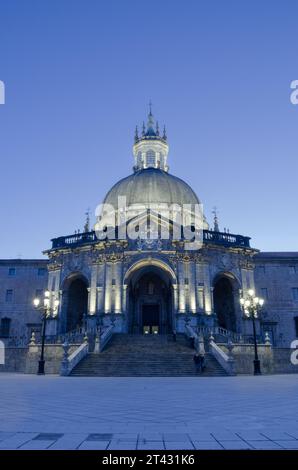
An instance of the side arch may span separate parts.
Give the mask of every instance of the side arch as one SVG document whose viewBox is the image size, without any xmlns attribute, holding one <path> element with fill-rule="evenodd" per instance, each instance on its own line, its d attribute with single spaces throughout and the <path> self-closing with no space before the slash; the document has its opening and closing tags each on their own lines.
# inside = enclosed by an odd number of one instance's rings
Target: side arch
<svg viewBox="0 0 298 470">
<path fill-rule="evenodd" d="M 234 274 L 230 272 L 221 272 L 216 274 L 213 280 L 213 296 L 214 310 L 216 314 L 218 326 L 219 326 L 233 332 L 239 332 L 239 295 L 240 283 Z"/>
<path fill-rule="evenodd" d="M 60 319 L 61 319 L 60 331 L 64 333 L 70 331 L 78 329 L 83 326 L 84 321 L 88 312 L 88 296 L 89 282 L 85 275 L 80 272 L 73 272 L 65 278 L 62 284 L 62 298 Z"/>
</svg>

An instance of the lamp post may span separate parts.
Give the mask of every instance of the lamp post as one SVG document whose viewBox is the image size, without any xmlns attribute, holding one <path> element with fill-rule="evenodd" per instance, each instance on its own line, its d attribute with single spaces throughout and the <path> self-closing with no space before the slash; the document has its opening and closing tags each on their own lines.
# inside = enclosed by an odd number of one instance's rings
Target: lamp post
<svg viewBox="0 0 298 470">
<path fill-rule="evenodd" d="M 59 305 L 59 300 L 57 299 L 54 300 L 54 305 L 55 306 L 51 307 L 50 302 L 50 293 L 47 289 L 44 293 L 43 304 L 40 298 L 34 298 L 33 303 L 35 308 L 42 311 L 42 337 L 41 352 L 40 359 L 38 365 L 38 370 L 37 375 L 45 375 L 45 368 L 44 351 L 46 332 L 46 326 L 47 320 L 51 313 L 51 312 L 55 313 Z"/>
<path fill-rule="evenodd" d="M 247 317 L 252 319 L 253 328 L 254 344 L 254 375 L 261 375 L 260 361 L 258 355 L 258 351 L 256 334 L 256 330 L 255 319 L 258 318 L 258 313 L 261 309 L 264 303 L 264 300 L 256 296 L 253 289 L 249 289 L 247 297 L 240 297 L 240 303 L 241 307 L 244 313 Z"/>
</svg>

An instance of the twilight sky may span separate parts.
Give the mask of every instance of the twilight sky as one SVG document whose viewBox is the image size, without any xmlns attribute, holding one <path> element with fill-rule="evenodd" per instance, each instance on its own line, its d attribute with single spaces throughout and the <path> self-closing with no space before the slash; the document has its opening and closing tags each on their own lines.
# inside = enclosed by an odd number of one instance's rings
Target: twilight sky
<svg viewBox="0 0 298 470">
<path fill-rule="evenodd" d="M 153 101 L 153 113 L 161 124 L 166 123 L 170 148 L 169 160 L 170 172 L 186 180 L 193 188 L 203 202 L 207 219 L 211 222 L 213 205 L 218 206 L 220 228 L 228 227 L 231 232 L 251 236 L 253 246 L 266 251 L 298 251 L 297 183 L 298 165 L 297 161 L 298 107 L 290 103 L 290 82 L 298 78 L 298 2 L 269 0 L 146 0 L 0 0 L 0 79 L 6 84 L 6 105 L 0 105 L 1 239 L 0 258 L 41 258 L 41 251 L 50 247 L 50 238 L 73 233 L 75 229 L 83 227 L 86 209 L 90 207 L 92 213 L 114 183 L 131 172 L 133 160 L 131 151 L 135 125 L 146 119 L 149 99 Z"/>
</svg>

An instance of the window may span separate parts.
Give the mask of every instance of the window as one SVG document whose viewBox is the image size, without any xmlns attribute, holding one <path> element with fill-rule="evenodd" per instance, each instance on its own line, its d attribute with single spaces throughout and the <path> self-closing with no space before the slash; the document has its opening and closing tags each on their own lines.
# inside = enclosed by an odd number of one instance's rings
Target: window
<svg viewBox="0 0 298 470">
<path fill-rule="evenodd" d="M 6 296 L 5 298 L 6 302 L 12 302 L 13 298 L 13 290 L 9 289 L 10 290 L 6 290 Z"/>
<path fill-rule="evenodd" d="M 8 274 L 10 276 L 15 276 L 16 274 L 16 268 L 12 267 L 10 269 L 9 267 Z"/>
<path fill-rule="evenodd" d="M 264 300 L 268 299 L 268 289 L 266 288 L 261 288 L 261 298 L 265 299 Z"/>
<path fill-rule="evenodd" d="M 294 266 L 289 266 L 290 274 L 292 274 L 292 275 L 297 273 L 298 271 L 297 266 L 293 265 Z"/>
<path fill-rule="evenodd" d="M 9 318 L 2 318 L 1 321 L 0 332 L 0 336 L 3 337 L 9 337 L 10 325 L 11 319 Z"/>
<path fill-rule="evenodd" d="M 294 301 L 298 301 L 298 288 L 296 287 L 294 288 L 292 288 L 292 292 L 293 298 Z"/>
<path fill-rule="evenodd" d="M 146 154 L 146 166 L 149 167 L 155 167 L 155 153 L 151 150 L 149 150 Z"/>
<path fill-rule="evenodd" d="M 295 328 L 295 332 L 297 338 L 298 336 L 298 316 L 296 316 L 295 318 L 294 316 Z"/>
<path fill-rule="evenodd" d="M 187 278 L 186 277 L 184 281 L 185 285 L 188 285 L 189 283 L 189 279 Z"/>
<path fill-rule="evenodd" d="M 265 274 L 265 266 L 258 266 L 258 272 L 261 274 Z"/>
<path fill-rule="evenodd" d="M 38 276 L 45 276 L 46 272 L 46 268 L 38 268 Z"/>
<path fill-rule="evenodd" d="M 116 284 L 116 279 L 112 279 L 112 286 L 115 286 Z"/>
</svg>

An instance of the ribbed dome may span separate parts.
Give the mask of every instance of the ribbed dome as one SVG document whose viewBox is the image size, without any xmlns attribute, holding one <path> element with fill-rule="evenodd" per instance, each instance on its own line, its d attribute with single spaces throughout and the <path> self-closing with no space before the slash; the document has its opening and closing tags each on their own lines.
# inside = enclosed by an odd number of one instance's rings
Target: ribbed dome
<svg viewBox="0 0 298 470">
<path fill-rule="evenodd" d="M 200 204 L 199 199 L 189 185 L 179 178 L 168 173 L 160 169 L 152 168 L 149 168 L 140 170 L 116 183 L 107 194 L 104 200 L 104 203 L 113 205 L 116 209 L 118 205 L 118 196 L 126 196 L 126 203 L 128 206 L 134 204 L 167 203 L 170 204 Z"/>
</svg>

